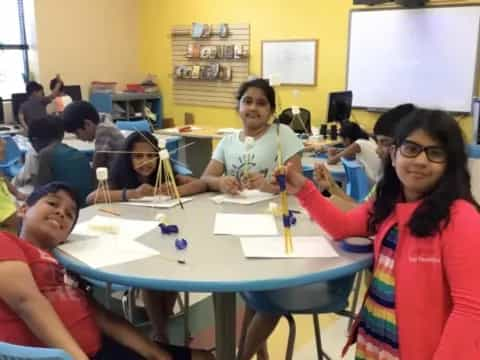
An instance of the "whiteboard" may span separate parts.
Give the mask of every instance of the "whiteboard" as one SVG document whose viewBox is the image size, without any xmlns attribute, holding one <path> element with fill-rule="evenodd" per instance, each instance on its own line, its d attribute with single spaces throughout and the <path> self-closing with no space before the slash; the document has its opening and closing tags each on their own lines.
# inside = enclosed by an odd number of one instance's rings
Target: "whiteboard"
<svg viewBox="0 0 480 360">
<path fill-rule="evenodd" d="M 281 84 L 302 85 L 316 85 L 316 54 L 317 40 L 283 40 L 281 41 L 262 41 L 262 78 L 271 78 L 271 76 L 278 76 Z"/>
<path fill-rule="evenodd" d="M 438 7 L 418 9 L 398 9 L 358 11 L 350 12 L 350 24 L 347 75 L 347 89 L 353 91 L 353 107 L 390 108 L 401 103 L 412 102 L 422 107 L 437 108 L 457 112 L 470 112 L 473 95 L 476 91 L 480 17 L 480 6 L 460 6 L 458 7 Z"/>
</svg>

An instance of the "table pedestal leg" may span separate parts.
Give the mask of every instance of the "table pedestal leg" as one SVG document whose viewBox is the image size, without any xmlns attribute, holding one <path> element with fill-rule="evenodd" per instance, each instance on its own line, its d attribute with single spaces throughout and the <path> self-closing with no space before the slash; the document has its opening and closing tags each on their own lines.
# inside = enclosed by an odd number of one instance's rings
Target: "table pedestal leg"
<svg viewBox="0 0 480 360">
<path fill-rule="evenodd" d="M 235 359 L 236 337 L 236 295 L 233 291 L 232 293 L 214 293 L 213 296 L 215 311 L 215 325 L 216 347 L 216 356 L 217 360 L 231 360 Z"/>
</svg>

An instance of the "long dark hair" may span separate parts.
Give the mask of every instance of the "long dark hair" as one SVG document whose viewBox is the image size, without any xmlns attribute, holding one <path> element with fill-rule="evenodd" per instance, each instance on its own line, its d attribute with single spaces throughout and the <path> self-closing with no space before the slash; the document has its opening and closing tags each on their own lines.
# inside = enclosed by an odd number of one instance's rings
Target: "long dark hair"
<svg viewBox="0 0 480 360">
<path fill-rule="evenodd" d="M 344 121 L 341 126 L 340 135 L 342 138 L 346 138 L 350 139 L 352 143 L 359 139 L 364 139 L 368 140 L 370 138 L 369 137 L 368 133 L 363 130 L 357 123 L 348 121 Z"/>
<path fill-rule="evenodd" d="M 433 235 L 441 231 L 443 227 L 448 225 L 450 218 L 450 207 L 455 200 L 464 199 L 479 208 L 472 195 L 470 185 L 470 177 L 467 167 L 467 156 L 462 132 L 455 119 L 443 111 L 433 110 L 417 109 L 401 121 L 395 132 L 394 141 L 396 150 L 402 144 L 407 137 L 415 131 L 421 129 L 438 142 L 448 155 L 444 173 L 430 192 L 424 195 L 422 202 L 414 212 L 408 224 L 410 230 L 415 236 L 424 237 Z M 393 212 L 396 203 L 403 197 L 403 187 L 390 160 L 384 164 L 384 175 L 378 185 L 373 210 L 369 218 L 369 231 L 375 234 L 380 224 Z"/>
<path fill-rule="evenodd" d="M 149 132 L 139 132 L 135 131 L 128 136 L 125 140 L 123 150 L 129 153 L 122 153 L 117 155 L 112 165 L 110 179 L 112 186 L 117 189 L 124 189 L 122 188 L 131 189 L 136 188 L 142 184 L 139 180 L 137 174 L 132 165 L 132 153 L 134 145 L 140 142 L 147 143 L 155 147 L 151 152 L 155 152 L 158 147 L 158 139 Z M 156 170 L 148 177 L 148 184 L 154 186 L 155 184 L 159 162 L 158 160 Z"/>
</svg>

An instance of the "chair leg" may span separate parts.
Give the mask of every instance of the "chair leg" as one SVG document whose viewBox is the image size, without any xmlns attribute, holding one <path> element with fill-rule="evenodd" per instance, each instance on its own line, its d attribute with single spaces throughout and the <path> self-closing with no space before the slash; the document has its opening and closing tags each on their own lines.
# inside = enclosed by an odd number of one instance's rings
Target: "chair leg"
<svg viewBox="0 0 480 360">
<path fill-rule="evenodd" d="M 318 359 L 321 360 L 325 359 L 327 360 L 331 360 L 330 358 L 323 350 L 321 339 L 321 335 L 319 321 L 318 315 L 319 314 L 315 313 L 311 315 L 313 316 L 314 328 L 316 344 L 317 354 Z"/>
<path fill-rule="evenodd" d="M 187 346 L 189 345 L 191 335 L 189 327 L 189 292 L 184 292 L 184 305 L 183 309 L 184 323 L 184 345 Z"/>
<path fill-rule="evenodd" d="M 133 308 L 135 305 L 135 289 L 131 288 L 129 288 L 124 294 L 122 297 L 122 307 L 125 318 L 131 323 L 133 323 Z"/>
<path fill-rule="evenodd" d="M 292 360 L 296 334 L 296 328 L 295 321 L 292 315 L 291 314 L 288 314 L 284 315 L 288 322 L 289 328 L 289 333 L 287 347 L 286 356 L 286 360 Z"/>
<path fill-rule="evenodd" d="M 355 316 L 358 303 L 359 294 L 362 280 L 363 276 L 363 271 L 361 271 L 357 273 L 357 274 L 354 287 L 354 293 L 352 301 L 351 312 L 352 316 L 350 316 L 348 323 L 348 328 L 346 329 L 350 330 Z"/>
<path fill-rule="evenodd" d="M 111 301 L 112 289 L 112 285 L 111 283 L 107 283 L 106 285 L 105 296 L 105 308 L 109 310 L 111 309 Z"/>
</svg>

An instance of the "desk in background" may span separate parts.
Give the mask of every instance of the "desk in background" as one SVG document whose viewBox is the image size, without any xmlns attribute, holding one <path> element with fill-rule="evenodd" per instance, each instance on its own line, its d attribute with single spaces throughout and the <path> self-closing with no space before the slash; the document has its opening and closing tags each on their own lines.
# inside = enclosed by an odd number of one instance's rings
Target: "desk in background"
<svg viewBox="0 0 480 360">
<path fill-rule="evenodd" d="M 185 148 L 186 149 L 180 153 L 180 160 L 186 163 L 195 177 L 200 177 L 211 159 L 213 148 L 213 140 L 221 140 L 225 134 L 219 132 L 220 129 L 208 127 L 197 127 L 193 126 L 191 131 L 185 132 L 179 131 L 179 128 L 171 128 L 156 130 L 155 133 L 165 135 L 176 135 L 182 137 L 182 144 L 178 145 L 181 146 L 193 143 L 193 144 Z"/>
<path fill-rule="evenodd" d="M 334 279 L 357 272 L 370 266 L 372 259 L 372 254 L 345 253 L 336 242 L 334 246 L 340 257 L 334 258 L 287 259 L 245 259 L 238 237 L 226 235 L 222 236 L 213 235 L 215 213 L 258 213 L 265 212 L 268 206 L 268 202 L 247 206 L 227 204 L 218 205 L 209 199 L 213 194 L 208 193 L 195 196 L 193 201 L 184 204 L 185 210 L 177 207 L 165 211 L 169 223 L 179 225 L 180 234 L 176 236 L 162 236 L 159 228 L 152 231 L 139 238 L 139 242 L 158 250 L 161 255 L 117 265 L 94 269 L 57 250 L 55 255 L 65 267 L 86 277 L 115 284 L 158 290 L 214 292 L 217 360 L 231 360 L 235 358 L 235 324 L 236 292 L 271 290 L 293 287 Z M 119 210 L 123 217 L 135 219 L 153 220 L 157 211 L 147 208 L 114 204 L 115 209 Z M 293 233 L 297 236 L 316 236 L 323 231 L 305 215 L 299 215 Z M 87 220 L 98 213 L 95 205 L 81 210 L 79 222 Z M 179 235 L 188 240 L 188 248 L 180 253 L 175 247 L 174 242 Z M 185 258 L 186 264 L 182 265 L 172 261 L 167 261 L 160 256 L 172 258 Z M 295 199 L 290 197 L 292 208 L 299 207 Z M 277 228 L 281 229 L 280 219 L 277 219 Z"/>
</svg>

